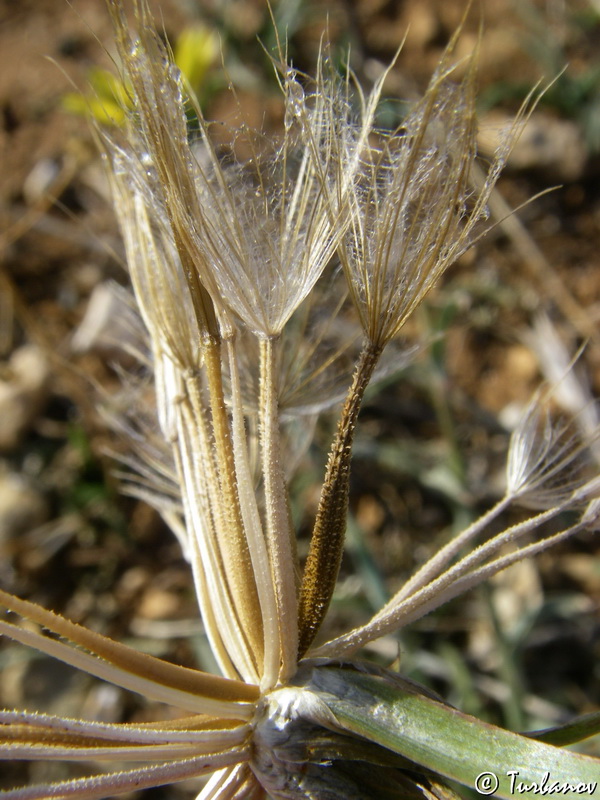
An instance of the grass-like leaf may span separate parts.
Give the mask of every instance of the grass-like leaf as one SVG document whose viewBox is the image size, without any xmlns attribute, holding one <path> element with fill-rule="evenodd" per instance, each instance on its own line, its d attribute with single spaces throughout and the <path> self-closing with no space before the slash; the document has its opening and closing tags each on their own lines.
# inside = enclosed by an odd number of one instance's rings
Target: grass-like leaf
<svg viewBox="0 0 600 800">
<path fill-rule="evenodd" d="M 537 793 L 558 793 L 566 799 L 595 794 L 600 777 L 600 760 L 556 747 L 549 744 L 490 725 L 416 692 L 409 685 L 403 686 L 401 681 L 347 669 L 321 668 L 313 671 L 312 685 L 344 730 L 369 739 L 444 777 L 478 790 L 480 794 L 511 798 L 519 791 L 519 785 L 538 788 Z M 598 719 L 591 719 L 591 728 L 597 730 Z"/>
</svg>

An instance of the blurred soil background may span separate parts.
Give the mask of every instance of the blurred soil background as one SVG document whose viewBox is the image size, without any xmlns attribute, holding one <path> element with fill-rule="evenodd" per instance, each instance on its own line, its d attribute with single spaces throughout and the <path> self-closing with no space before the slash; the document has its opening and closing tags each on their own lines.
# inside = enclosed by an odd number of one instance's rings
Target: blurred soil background
<svg viewBox="0 0 600 800">
<path fill-rule="evenodd" d="M 88 121 L 65 109 L 65 94 L 88 91 L 91 69 L 111 66 L 112 35 L 104 0 L 0 0 L 0 584 L 9 590 L 146 651 L 188 665 L 212 666 L 195 605 L 190 574 L 172 534 L 144 503 L 120 496 L 110 451 L 120 446 L 98 412 L 99 397 L 119 389 L 119 370 L 130 366 L 113 346 L 120 330 L 101 289 L 109 279 L 126 286 L 119 235 Z M 408 338 L 434 341 L 399 379 L 374 389 L 364 410 L 356 451 L 347 554 L 329 625 L 330 632 L 365 620 L 428 554 L 492 503 L 498 492 L 509 428 L 545 373 L 530 339 L 537 320 L 539 340 L 552 341 L 538 320 L 544 312 L 570 358 L 585 343 L 579 366 L 596 397 L 600 389 L 600 10 L 599 0 L 481 0 L 469 16 L 459 48 L 467 55 L 477 43 L 481 8 L 480 114 L 482 155 L 537 80 L 557 79 L 540 103 L 499 185 L 492 213 L 497 218 L 549 187 L 556 187 L 504 222 L 449 272 L 407 333 Z M 598 537 L 590 533 L 517 568 L 418 623 L 397 639 L 390 637 L 377 643 L 375 657 L 430 685 L 464 710 L 516 729 L 544 728 L 598 707 L 600 700 L 600 571 Z M 392 98 L 417 98 L 463 14 L 463 0 L 272 0 L 278 26 L 288 30 L 290 55 L 296 67 L 311 72 L 325 25 L 335 46 L 351 49 L 351 65 L 366 86 L 373 82 L 407 36 L 384 93 Z M 229 78 L 224 78 L 220 55 L 206 74 L 201 99 L 207 118 L 230 120 L 236 111 L 224 90 L 230 78 L 236 86 L 245 115 L 256 125 L 281 126 L 281 108 L 272 71 L 257 37 L 270 49 L 274 33 L 264 0 L 163 0 L 150 3 L 172 44 L 188 25 L 201 21 L 219 34 Z M 111 721 L 151 718 L 156 713 L 129 694 L 74 673 L 62 665 L 13 645 L 0 648 L 0 704 Z M 324 421 L 294 483 L 294 515 L 307 531 L 318 500 L 320 474 L 331 429 Z M 0 787 L 85 773 L 84 767 L 3 765 Z M 193 786 L 146 791 L 147 798 L 192 797 Z M 382 111 L 382 124 L 397 124 L 398 104 L 392 101 Z"/>
</svg>

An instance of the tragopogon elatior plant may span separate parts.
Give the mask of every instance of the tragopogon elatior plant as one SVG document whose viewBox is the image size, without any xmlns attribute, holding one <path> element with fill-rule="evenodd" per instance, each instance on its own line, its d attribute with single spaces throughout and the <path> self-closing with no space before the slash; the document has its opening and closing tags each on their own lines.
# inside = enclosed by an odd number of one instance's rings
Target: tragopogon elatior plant
<svg viewBox="0 0 600 800">
<path fill-rule="evenodd" d="M 166 48 L 155 32 L 144 0 L 134 2 L 138 33 L 130 34 L 121 0 L 108 0 L 129 97 L 126 134 L 100 133 L 135 295 L 149 338 L 159 430 L 136 439 L 144 481 L 132 488 L 155 505 L 177 534 L 192 569 L 203 622 L 222 675 L 217 676 L 165 663 L 72 623 L 36 605 L 0 591 L 0 603 L 28 622 L 0 621 L 0 633 L 122 687 L 182 709 L 187 714 L 173 723 L 107 724 L 15 711 L 0 712 L 0 755 L 5 758 L 140 762 L 137 766 L 59 783 L 18 788 L 1 793 L 6 799 L 100 798 L 212 773 L 198 798 L 423 798 L 455 796 L 443 778 L 474 786 L 481 771 L 497 774 L 499 796 L 511 797 L 511 770 L 530 781 L 540 781 L 546 771 L 573 797 L 591 789 L 598 762 L 479 722 L 452 709 L 406 679 L 351 658 L 360 647 L 419 618 L 512 563 L 595 524 L 598 482 L 580 469 L 584 446 L 569 426 L 555 429 L 539 396 L 511 438 L 505 494 L 498 504 L 433 556 L 368 623 L 311 649 L 332 597 L 344 543 L 353 437 L 363 396 L 384 351 L 445 269 L 481 235 L 488 199 L 527 111 L 523 109 L 490 164 L 483 188 L 476 188 L 471 173 L 476 156 L 475 57 L 460 74 L 452 62 L 456 39 L 450 43 L 424 95 L 393 134 L 377 131 L 374 118 L 385 75 L 366 96 L 350 75 L 339 78 L 323 56 L 313 83 L 294 72 L 279 51 L 274 59 L 285 104 L 285 123 L 278 139 L 243 129 L 236 134 L 247 156 L 222 158 L 199 108 L 199 134 L 191 143 L 184 106 L 189 96 Z M 357 314 L 364 339 L 330 450 L 306 564 L 299 563 L 287 489 L 287 470 L 305 444 L 294 426 L 300 413 L 309 431 L 311 416 L 341 399 L 332 370 L 351 350 L 330 335 L 331 316 L 345 308 Z M 518 502 L 539 511 L 501 533 L 492 525 L 507 507 Z M 572 511 L 570 526 L 540 539 L 543 523 Z M 332 285 L 339 296 L 322 303 Z"/>
</svg>

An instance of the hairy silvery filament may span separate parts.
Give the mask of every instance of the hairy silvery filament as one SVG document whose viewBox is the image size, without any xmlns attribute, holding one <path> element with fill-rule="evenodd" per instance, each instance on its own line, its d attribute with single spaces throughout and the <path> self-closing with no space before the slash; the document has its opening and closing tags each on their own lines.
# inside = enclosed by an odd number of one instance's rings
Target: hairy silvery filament
<svg viewBox="0 0 600 800">
<path fill-rule="evenodd" d="M 136 439 L 128 466 L 140 466 L 138 479 L 129 477 L 128 489 L 154 504 L 177 535 L 193 572 L 200 613 L 222 676 L 186 669 L 143 655 L 2 591 L 1 604 L 33 625 L 0 621 L 0 632 L 124 688 L 176 706 L 191 715 L 170 723 L 107 725 L 13 711 L 0 712 L 0 756 L 17 758 L 100 759 L 143 762 L 143 766 L 78 780 L 9 791 L 6 798 L 101 797 L 213 773 L 198 800 L 272 796 L 290 798 L 364 797 L 363 782 L 372 767 L 381 778 L 382 796 L 443 796 L 433 775 L 415 777 L 391 750 L 343 731 L 321 697 L 351 696 L 341 671 L 325 676 L 326 665 L 413 621 L 518 560 L 597 524 L 598 485 L 586 458 L 589 437 L 568 421 L 556 426 L 540 392 L 510 440 L 505 492 L 494 507 L 444 546 L 366 624 L 312 647 L 332 599 L 344 546 L 353 442 L 363 398 L 385 350 L 444 272 L 487 228 L 487 202 L 528 111 L 524 106 L 489 165 L 484 183 L 473 180 L 476 150 L 476 55 L 460 66 L 453 63 L 458 33 L 449 45 L 422 99 L 409 108 L 398 131 L 382 133 L 373 122 L 386 74 L 366 96 L 350 73 L 337 75 L 324 49 L 313 84 L 286 63 L 281 45 L 273 58 L 284 100 L 284 126 L 278 137 L 244 129 L 233 134 L 249 156 L 235 158 L 235 140 L 225 159 L 198 107 L 198 130 L 190 137 L 185 107 L 189 99 L 182 78 L 153 27 L 145 0 L 134 0 L 138 31 L 130 33 L 122 0 L 108 0 L 131 106 L 124 133 L 99 131 L 136 302 L 148 335 L 157 427 L 152 433 L 149 409 L 130 411 L 120 430 Z M 288 476 L 309 444 L 316 418 L 342 401 L 305 563 L 299 563 L 288 488 Z M 515 503 L 534 509 L 533 515 L 500 532 L 496 524 L 502 512 Z M 567 526 L 544 527 L 571 511 Z M 407 687 L 386 674 L 381 683 Z M 353 312 L 358 336 L 346 318 Z M 302 664 L 304 655 L 323 658 Z"/>
</svg>

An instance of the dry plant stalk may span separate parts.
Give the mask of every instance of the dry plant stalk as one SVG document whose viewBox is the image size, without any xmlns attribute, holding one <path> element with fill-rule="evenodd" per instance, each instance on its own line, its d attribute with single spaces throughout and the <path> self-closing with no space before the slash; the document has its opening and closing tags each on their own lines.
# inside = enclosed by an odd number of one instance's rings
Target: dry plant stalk
<svg viewBox="0 0 600 800">
<path fill-rule="evenodd" d="M 489 165 L 486 179 L 474 190 L 476 53 L 460 77 L 453 61 L 458 32 L 449 45 L 422 100 L 410 109 L 399 131 L 377 132 L 374 120 L 385 74 L 366 97 L 351 75 L 336 76 L 324 49 L 314 83 L 287 66 L 282 47 L 274 60 L 285 104 L 285 127 L 277 141 L 249 131 L 238 132 L 251 156 L 243 163 L 222 160 L 199 108 L 197 140 L 190 143 L 182 80 L 154 29 L 145 0 L 134 0 L 138 33 L 130 33 L 121 0 L 107 0 L 132 104 L 125 137 L 99 131 L 138 307 L 147 331 L 153 365 L 159 432 L 137 440 L 143 480 L 128 487 L 155 505 L 176 533 L 193 570 L 200 611 L 222 678 L 186 669 L 135 652 L 23 600 L 0 592 L 0 603 L 29 623 L 0 622 L 0 633 L 128 689 L 176 706 L 191 714 L 174 723 L 108 725 L 14 711 L 0 712 L 2 757 L 139 761 L 142 766 L 56 784 L 16 789 L 2 793 L 9 800 L 62 797 L 97 798 L 213 773 L 198 799 L 256 797 L 330 797 L 323 766 L 300 738 L 315 735 L 315 718 L 329 734 L 324 752 L 356 753 L 356 740 L 330 731 L 336 721 L 294 689 L 294 713 L 276 723 L 282 707 L 269 699 L 292 684 L 305 654 L 335 660 L 415 620 L 508 565 L 594 524 L 598 480 L 588 480 L 578 466 L 586 445 L 569 430 L 555 431 L 538 397 L 511 440 L 505 495 L 496 506 L 441 550 L 366 624 L 310 650 L 329 607 L 343 551 L 353 440 L 363 396 L 383 352 L 446 269 L 480 237 L 490 195 L 529 109 L 525 104 Z M 286 466 L 297 455 L 290 448 L 295 410 L 281 401 L 301 387 L 302 405 L 322 409 L 337 402 L 337 393 L 322 398 L 324 380 L 345 352 L 303 335 L 295 320 L 322 315 L 323 284 L 339 264 L 364 340 L 332 443 L 306 565 L 300 568 L 289 506 Z M 293 740 L 312 763 L 300 776 L 285 776 L 292 762 L 274 756 L 293 716 Z M 510 529 L 489 535 L 491 523 L 514 502 L 543 510 Z M 577 522 L 548 538 L 520 543 L 565 510 L 580 511 Z M 413 797 L 416 779 L 398 771 L 397 790 Z M 383 756 L 362 742 L 361 759 L 380 765 Z M 302 376 L 288 369 L 294 358 L 302 365 Z M 365 795 L 355 779 L 355 797 Z"/>
</svg>

